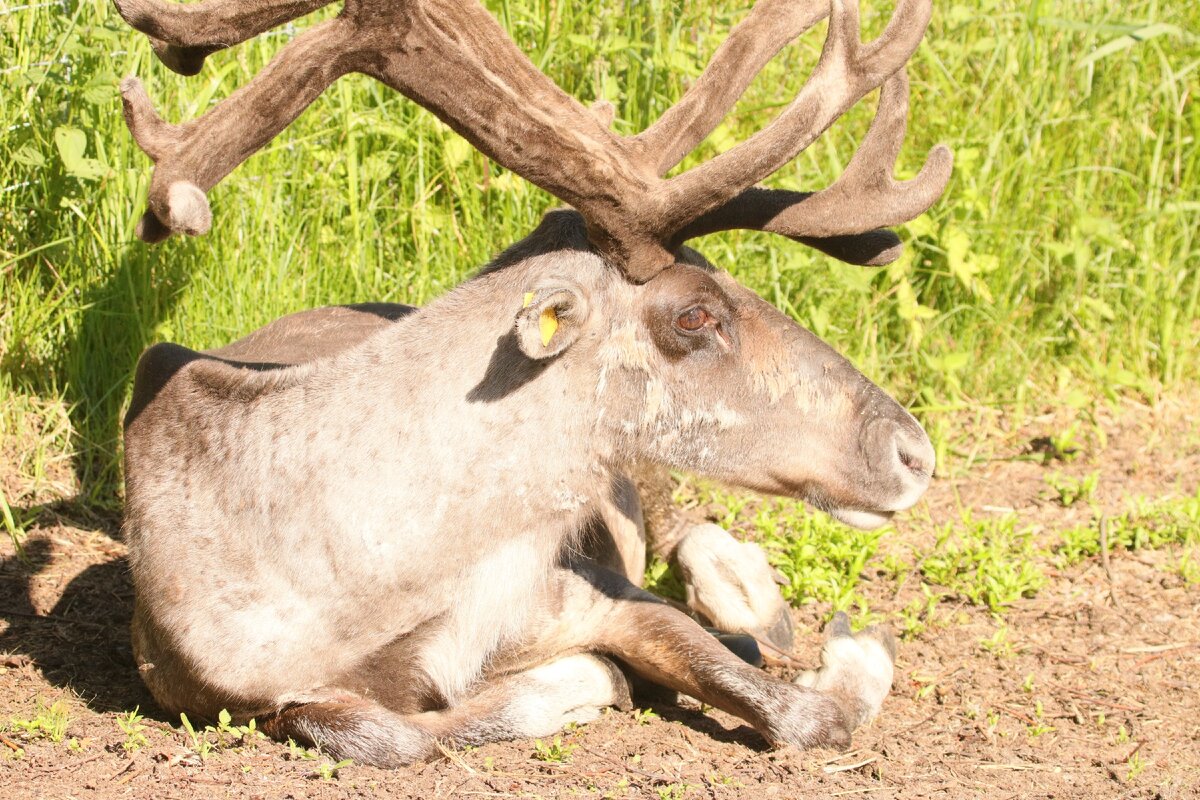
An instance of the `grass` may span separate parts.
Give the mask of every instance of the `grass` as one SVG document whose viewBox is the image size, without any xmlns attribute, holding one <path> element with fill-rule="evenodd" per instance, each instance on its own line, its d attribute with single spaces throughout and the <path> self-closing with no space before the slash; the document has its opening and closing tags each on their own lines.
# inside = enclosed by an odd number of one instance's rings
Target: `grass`
<svg viewBox="0 0 1200 800">
<path fill-rule="evenodd" d="M 489 164 L 422 109 L 361 75 L 341 80 L 288 130 L 211 193 L 217 223 L 211 235 L 147 248 L 132 237 L 151 169 L 122 126 L 116 87 L 122 75 L 140 74 L 168 120 L 190 119 L 247 81 L 292 34 L 288 28 L 216 55 L 200 76 L 186 80 L 164 70 L 104 0 L 61 0 L 0 8 L 0 55 L 6 87 L 0 133 L 0 438 L 15 445 L 23 489 L 7 503 L 25 506 L 66 479 L 88 504 L 116 505 L 120 487 L 119 423 L 137 355 L 155 340 L 172 339 L 198 347 L 219 345 L 284 313 L 319 304 L 371 300 L 423 303 L 457 283 L 495 252 L 530 230 L 552 199 Z M 712 259 L 828 340 L 896 394 L 915 405 L 947 459 L 957 441 L 947 411 L 997 406 L 1021 413 L 1044 400 L 1132 392 L 1148 396 L 1196 376 L 1194 353 L 1200 343 L 1200 258 L 1196 246 L 1200 148 L 1196 148 L 1199 7 L 1183 0 L 980 2 L 938 5 L 930 33 L 913 60 L 913 120 L 899 174 L 912 174 L 930 144 L 946 141 L 957 150 L 956 174 L 942 203 L 902 231 L 912 244 L 906 257 L 885 271 L 845 267 L 777 237 L 743 232 L 710 237 L 700 245 Z M 539 66 L 580 100 L 611 99 L 621 131 L 641 130 L 676 99 L 744 9 L 742 2 L 493 2 L 488 5 Z M 800 84 L 821 44 L 815 31 L 775 61 L 695 158 L 707 158 L 764 125 Z M 870 100 L 773 179 L 778 186 L 815 187 L 835 179 L 870 121 Z M 879 31 L 887 6 L 872 2 L 863 12 L 868 31 Z"/>
<path fill-rule="evenodd" d="M 857 531 L 795 501 L 761 498 L 722 489 L 702 481 L 684 481 L 676 501 L 705 508 L 710 518 L 740 538 L 758 541 L 786 581 L 780 592 L 793 605 L 815 604 L 824 611 L 853 610 L 857 627 L 884 619 L 869 601 L 862 582 L 883 579 L 894 586 L 894 597 L 911 581 L 919 593 L 888 616 L 901 638 L 912 639 L 943 620 L 943 607 L 963 602 L 986 609 L 1002 620 L 1004 612 L 1022 598 L 1033 597 L 1046 585 L 1050 573 L 1100 555 L 1100 528 L 1106 526 L 1110 551 L 1174 548 L 1179 554 L 1170 568 L 1188 583 L 1200 583 L 1200 491 L 1190 496 L 1154 499 L 1130 497 L 1123 512 L 1107 515 L 1092 507 L 1089 522 L 1053 530 L 1025 524 L 1017 513 L 977 518 L 967 509 L 959 518 L 940 525 L 913 519 L 924 533 L 905 548 L 881 546 L 894 532 L 890 526 L 873 531 Z M 1049 471 L 1045 482 L 1063 506 L 1092 502 L 1098 485 L 1098 471 L 1077 478 Z M 647 568 L 645 585 L 658 594 L 682 601 L 685 585 L 670 566 L 655 559 Z M 999 655 L 1010 651 L 1006 626 L 980 646 Z"/>
<path fill-rule="evenodd" d="M 917 568 L 926 583 L 943 588 L 951 594 L 997 613 L 1022 597 L 1033 596 L 1047 581 L 1039 563 L 1031 529 L 1019 528 L 1016 515 L 1006 515 L 998 519 L 974 520 L 968 512 L 960 522 L 948 524 L 937 531 L 936 540 L 930 550 L 921 559 Z"/>
<path fill-rule="evenodd" d="M 59 700 L 49 705 L 39 697 L 34 715 L 28 719 L 12 718 L 9 722 L 9 729 L 27 740 L 44 739 L 56 744 L 63 741 L 70 723 L 69 711 L 65 701 Z"/>
<path fill-rule="evenodd" d="M 1101 549 L 1101 529 L 1105 529 L 1109 548 L 1121 548 L 1126 550 L 1155 549 L 1172 545 L 1187 548 L 1200 544 L 1200 492 L 1193 496 L 1176 499 L 1148 500 L 1144 498 L 1135 498 L 1129 510 L 1114 516 L 1096 515 L 1087 523 L 1059 531 L 1060 542 L 1055 549 L 1062 564 L 1069 565 L 1099 554 Z M 1187 550 L 1181 558 L 1180 571 L 1185 577 L 1193 574 L 1190 559 L 1192 550 Z"/>
</svg>

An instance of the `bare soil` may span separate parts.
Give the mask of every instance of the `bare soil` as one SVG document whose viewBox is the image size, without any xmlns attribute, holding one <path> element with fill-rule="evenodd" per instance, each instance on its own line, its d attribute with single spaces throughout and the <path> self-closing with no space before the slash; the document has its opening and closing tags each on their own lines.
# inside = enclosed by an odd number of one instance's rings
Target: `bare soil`
<svg viewBox="0 0 1200 800">
<path fill-rule="evenodd" d="M 562 734 L 559 746 L 521 741 L 450 753 L 431 763 L 388 772 L 355 765 L 323 777 L 324 757 L 312 761 L 273 741 L 220 750 L 201 760 L 177 723 L 161 713 L 139 683 L 127 639 L 132 597 L 117 519 L 66 502 L 42 507 L 20 560 L 5 536 L 0 543 L 0 724 L 35 718 L 40 708 L 62 700 L 71 718 L 61 743 L 11 729 L 0 734 L 0 798 L 137 797 L 163 798 L 492 797 L 601 796 L 667 798 L 803 797 L 945 798 L 1200 798 L 1200 587 L 1180 577 L 1178 549 L 1114 551 L 1107 570 L 1098 558 L 1061 571 L 1047 567 L 1050 580 L 1037 596 L 1018 602 L 1000 618 L 966 603 L 939 612 L 918 636 L 901 644 L 894 690 L 874 724 L 856 733 L 852 752 L 772 750 L 738 719 L 691 703 L 653 708 L 654 714 L 611 711 L 593 723 Z M 1015 510 L 1023 523 L 1051 532 L 1086 520 L 1087 509 L 1062 506 L 1047 497 L 1045 475 L 1053 469 L 1076 475 L 1102 473 L 1094 502 L 1111 514 L 1127 509 L 1130 496 L 1163 497 L 1194 493 L 1200 480 L 1200 437 L 1192 421 L 1200 404 L 1192 399 L 1164 401 L 1153 409 L 1126 402 L 1097 413 L 1078 459 L 1046 465 L 1028 454 L 1070 422 L 1065 414 L 1048 414 L 1006 434 L 1002 419 L 980 420 L 991 443 L 989 458 L 937 482 L 925 503 L 898 525 L 886 547 L 932 541 L 934 525 L 958 518 L 963 508 L 979 515 Z M 921 595 L 915 580 L 902 586 L 871 572 L 863 590 L 873 611 L 890 616 Z M 816 661 L 826 609 L 811 605 L 796 609 L 798 660 Z M 139 707 L 145 716 L 147 744 L 127 753 L 117 714 Z M 984 646 L 1004 624 L 1009 634 L 999 645 Z M 0 480 L 14 481 L 12 464 L 0 463 Z"/>
</svg>

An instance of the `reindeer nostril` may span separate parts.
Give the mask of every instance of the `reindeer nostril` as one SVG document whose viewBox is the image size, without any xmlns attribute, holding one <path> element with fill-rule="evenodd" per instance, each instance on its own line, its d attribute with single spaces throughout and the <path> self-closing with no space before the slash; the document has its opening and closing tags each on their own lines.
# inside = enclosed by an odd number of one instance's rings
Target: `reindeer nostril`
<svg viewBox="0 0 1200 800">
<path fill-rule="evenodd" d="M 928 474 L 928 470 L 925 464 L 919 457 L 915 456 L 902 448 L 898 450 L 899 461 L 912 472 L 920 476 L 924 476 Z"/>
<path fill-rule="evenodd" d="M 934 456 L 932 448 L 922 431 L 919 436 L 902 427 L 896 431 L 893 442 L 898 462 L 920 481 L 927 482 L 932 476 L 934 465 Z"/>
</svg>

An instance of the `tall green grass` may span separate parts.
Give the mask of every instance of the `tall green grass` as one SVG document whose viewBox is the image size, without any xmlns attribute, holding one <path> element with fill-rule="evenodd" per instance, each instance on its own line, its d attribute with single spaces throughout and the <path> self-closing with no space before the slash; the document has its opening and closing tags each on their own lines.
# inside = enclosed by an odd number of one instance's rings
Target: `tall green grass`
<svg viewBox="0 0 1200 800">
<path fill-rule="evenodd" d="M 124 130 L 116 87 L 121 76 L 139 74 L 167 119 L 188 120 L 247 81 L 293 33 L 286 28 L 213 57 L 201 75 L 187 80 L 167 72 L 104 0 L 9 1 L 0 10 L 0 447 L 37 479 L 55 459 L 70 458 L 81 491 L 94 503 L 112 499 L 119 485 L 119 421 L 137 355 L 150 343 L 169 338 L 199 347 L 221 344 L 283 313 L 319 304 L 371 300 L 422 303 L 453 286 L 494 253 L 529 231 L 553 200 L 480 157 L 427 113 L 378 84 L 357 75 L 340 81 L 288 130 L 212 192 L 215 229 L 207 236 L 148 248 L 133 237 L 151 167 Z M 1188 0 L 1035 0 L 938 3 L 931 28 L 913 63 L 913 112 L 900 174 L 912 174 L 930 145 L 944 140 L 958 152 L 955 176 L 943 201 L 904 231 L 913 244 L 906 259 L 886 270 L 868 271 L 837 264 L 786 240 L 755 233 L 728 233 L 699 243 L 708 256 L 851 356 L 870 375 L 919 408 L 937 433 L 944 410 L 982 404 L 1023 406 L 1049 394 L 1061 397 L 1128 391 L 1147 394 L 1197 378 L 1195 355 L 1200 349 L 1197 108 L 1200 6 Z M 488 5 L 539 66 L 579 99 L 611 99 L 622 131 L 640 130 L 677 98 L 745 8 L 733 1 L 493 0 Z M 801 85 L 819 50 L 822 32 L 815 31 L 776 60 L 695 158 L 707 158 L 765 124 Z M 817 187 L 834 180 L 871 119 L 870 100 L 773 179 L 780 186 Z M 868 31 L 880 31 L 890 7 L 872 2 L 863 14 Z M 28 458 L 34 440 L 53 452 Z"/>
</svg>

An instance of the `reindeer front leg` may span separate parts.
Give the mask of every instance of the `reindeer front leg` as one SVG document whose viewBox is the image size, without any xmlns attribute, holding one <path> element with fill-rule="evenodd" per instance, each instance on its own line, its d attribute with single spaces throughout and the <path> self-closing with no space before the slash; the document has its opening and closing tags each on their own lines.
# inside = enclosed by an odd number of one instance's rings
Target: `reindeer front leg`
<svg viewBox="0 0 1200 800">
<path fill-rule="evenodd" d="M 667 468 L 651 465 L 642 465 L 633 470 L 632 475 L 644 509 L 645 529 L 643 536 L 658 557 L 675 565 L 682 574 L 687 592 L 687 605 L 719 630 L 746 634 L 755 638 L 769 659 L 781 659 L 790 655 L 795 639 L 790 609 L 780 592 L 781 575 L 771 567 L 762 549 L 755 543 L 738 541 L 720 526 L 691 519 L 672 500 L 674 483 Z M 619 529 L 605 518 L 616 539 Z"/>
<path fill-rule="evenodd" d="M 137 235 L 146 242 L 158 242 L 177 232 L 198 235 L 207 232 L 211 224 L 211 213 L 205 192 L 284 129 L 337 78 L 353 70 L 356 27 L 340 18 L 317 25 L 288 44 L 253 80 L 199 118 L 179 125 L 168 124 L 157 115 L 139 80 L 127 77 L 121 86 L 126 121 L 138 145 L 156 164 L 148 196 L 149 209 L 137 225 Z"/>
<path fill-rule="evenodd" d="M 594 606 L 585 618 L 595 627 L 589 649 L 616 657 L 642 676 L 746 720 L 773 744 L 789 744 L 801 747 L 847 747 L 853 729 L 875 715 L 892 679 L 891 653 L 886 646 L 857 648 L 866 655 L 859 659 L 844 642 L 860 645 L 860 638 L 878 643 L 884 636 L 849 637 L 848 626 L 830 626 L 831 639 L 825 649 L 825 666 L 811 681 L 814 687 L 781 681 L 741 661 L 684 614 L 607 571 L 584 565 L 576 567 L 577 590 L 590 593 Z"/>
</svg>

